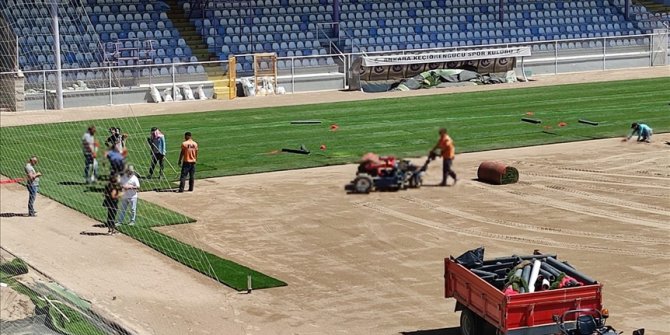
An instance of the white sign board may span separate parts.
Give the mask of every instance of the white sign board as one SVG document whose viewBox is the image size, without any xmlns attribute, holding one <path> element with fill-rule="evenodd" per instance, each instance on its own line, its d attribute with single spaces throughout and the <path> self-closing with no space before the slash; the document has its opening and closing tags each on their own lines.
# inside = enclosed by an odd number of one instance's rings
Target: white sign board
<svg viewBox="0 0 670 335">
<path fill-rule="evenodd" d="M 399 55 L 364 56 L 362 65 L 367 67 L 380 66 L 400 65 L 407 64 L 416 64 L 457 61 L 483 59 L 506 58 L 510 57 L 531 56 L 531 47 L 516 47 L 511 48 L 487 49 L 454 51 L 435 53 L 409 54 Z"/>
</svg>

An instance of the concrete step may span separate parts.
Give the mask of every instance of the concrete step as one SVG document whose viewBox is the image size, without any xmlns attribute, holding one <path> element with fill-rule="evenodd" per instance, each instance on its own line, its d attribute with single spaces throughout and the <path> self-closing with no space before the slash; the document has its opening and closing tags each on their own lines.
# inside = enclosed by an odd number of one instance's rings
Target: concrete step
<svg viewBox="0 0 670 335">
<path fill-rule="evenodd" d="M 639 1 L 635 1 L 635 3 L 645 6 L 649 11 L 661 13 L 670 13 L 670 6 L 663 5 L 656 2 L 645 0 L 637 0 Z"/>
</svg>

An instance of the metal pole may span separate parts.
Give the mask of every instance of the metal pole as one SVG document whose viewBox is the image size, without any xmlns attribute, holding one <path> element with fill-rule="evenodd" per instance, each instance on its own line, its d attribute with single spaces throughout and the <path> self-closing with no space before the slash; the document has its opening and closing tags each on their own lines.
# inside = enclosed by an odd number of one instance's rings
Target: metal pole
<svg viewBox="0 0 670 335">
<path fill-rule="evenodd" d="M 343 89 L 348 89 L 348 55 L 344 55 L 343 59 L 342 57 L 344 68 L 344 85 Z"/>
<path fill-rule="evenodd" d="M 44 102 L 43 100 L 44 109 L 46 110 L 48 109 L 47 102 L 48 97 L 47 96 L 47 83 L 46 85 L 47 80 L 47 76 L 46 71 L 43 71 L 43 90 Z"/>
<path fill-rule="evenodd" d="M 112 105 L 113 105 L 113 101 L 112 82 L 112 72 L 111 67 L 108 67 L 108 79 L 109 97 L 109 104 Z"/>
<path fill-rule="evenodd" d="M 630 5 L 631 1 L 630 0 L 626 0 L 624 11 L 624 15 L 626 19 L 626 20 L 630 20 L 629 14 L 630 12 Z"/>
<path fill-rule="evenodd" d="M 499 0 L 499 21 L 502 23 L 504 19 L 504 0 Z"/>
<path fill-rule="evenodd" d="M 16 56 L 15 69 L 17 73 L 20 68 L 19 65 L 19 38 L 20 37 L 16 36 Z"/>
<path fill-rule="evenodd" d="M 175 67 L 174 62 L 171 67 L 172 77 L 172 93 L 173 101 L 176 100 L 177 92 L 176 89 L 177 89 L 176 84 L 176 80 Z"/>
<path fill-rule="evenodd" d="M 333 0 L 333 19 L 334 23 L 338 23 L 340 22 L 340 18 L 341 2 L 340 0 Z M 332 32 L 333 36 L 339 37 L 339 26 L 338 24 L 334 24 L 332 27 Z"/>
<path fill-rule="evenodd" d="M 291 81 L 292 87 L 291 92 L 294 93 L 295 93 L 295 74 L 294 72 L 295 68 L 294 59 L 292 56 L 291 61 Z"/>
<path fill-rule="evenodd" d="M 58 4 L 58 0 L 53 0 L 51 8 L 52 24 L 53 28 L 54 40 L 54 51 L 56 70 L 56 104 L 55 109 L 63 109 L 63 99 L 62 76 L 61 51 L 60 42 L 59 21 Z"/>
<path fill-rule="evenodd" d="M 604 36 L 603 41 L 603 71 L 607 70 L 606 69 L 606 50 L 607 40 Z"/>
<path fill-rule="evenodd" d="M 554 42 L 555 56 L 555 76 L 558 72 L 558 44 L 555 40 Z"/>
<path fill-rule="evenodd" d="M 649 66 L 652 67 L 653 65 L 653 52 L 654 54 L 653 46 L 655 42 L 654 39 L 655 36 L 656 38 L 656 34 L 652 34 L 654 35 L 651 35 L 649 41 L 650 41 L 649 46 Z"/>
</svg>

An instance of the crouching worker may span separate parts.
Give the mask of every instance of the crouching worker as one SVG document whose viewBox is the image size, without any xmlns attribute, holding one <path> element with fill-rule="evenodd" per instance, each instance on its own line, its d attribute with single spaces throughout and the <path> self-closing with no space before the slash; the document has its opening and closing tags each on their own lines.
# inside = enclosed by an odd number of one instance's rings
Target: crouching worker
<svg viewBox="0 0 670 335">
<path fill-rule="evenodd" d="M 653 133 L 653 129 L 648 126 L 648 125 L 640 123 L 640 124 L 636 123 L 632 123 L 631 128 L 632 129 L 631 134 L 625 139 L 629 141 L 632 136 L 637 135 L 637 141 L 640 142 L 644 141 L 645 142 L 650 143 L 650 140 Z"/>
<path fill-rule="evenodd" d="M 113 176 L 122 174 L 125 169 L 125 157 L 119 151 L 117 147 L 112 147 L 110 151 L 106 154 L 109 161 L 110 167 L 110 177 Z"/>
</svg>

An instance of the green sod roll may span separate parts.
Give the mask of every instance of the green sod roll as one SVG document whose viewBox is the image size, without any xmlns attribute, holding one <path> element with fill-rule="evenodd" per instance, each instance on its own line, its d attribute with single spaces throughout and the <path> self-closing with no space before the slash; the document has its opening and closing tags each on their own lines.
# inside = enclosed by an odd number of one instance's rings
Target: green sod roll
<svg viewBox="0 0 670 335">
<path fill-rule="evenodd" d="M 580 123 L 596 126 L 600 123 L 596 122 L 595 122 L 583 119 L 579 119 L 578 122 Z"/>
<path fill-rule="evenodd" d="M 535 124 L 538 124 L 542 122 L 543 121 L 535 119 L 529 118 L 522 118 L 521 121 L 527 122 Z"/>
<path fill-rule="evenodd" d="M 519 177 L 519 173 L 517 169 L 513 167 L 508 166 L 501 162 L 489 161 L 485 161 L 480 164 L 477 172 L 478 178 L 481 181 L 496 185 L 510 184 L 518 182 Z"/>
</svg>

